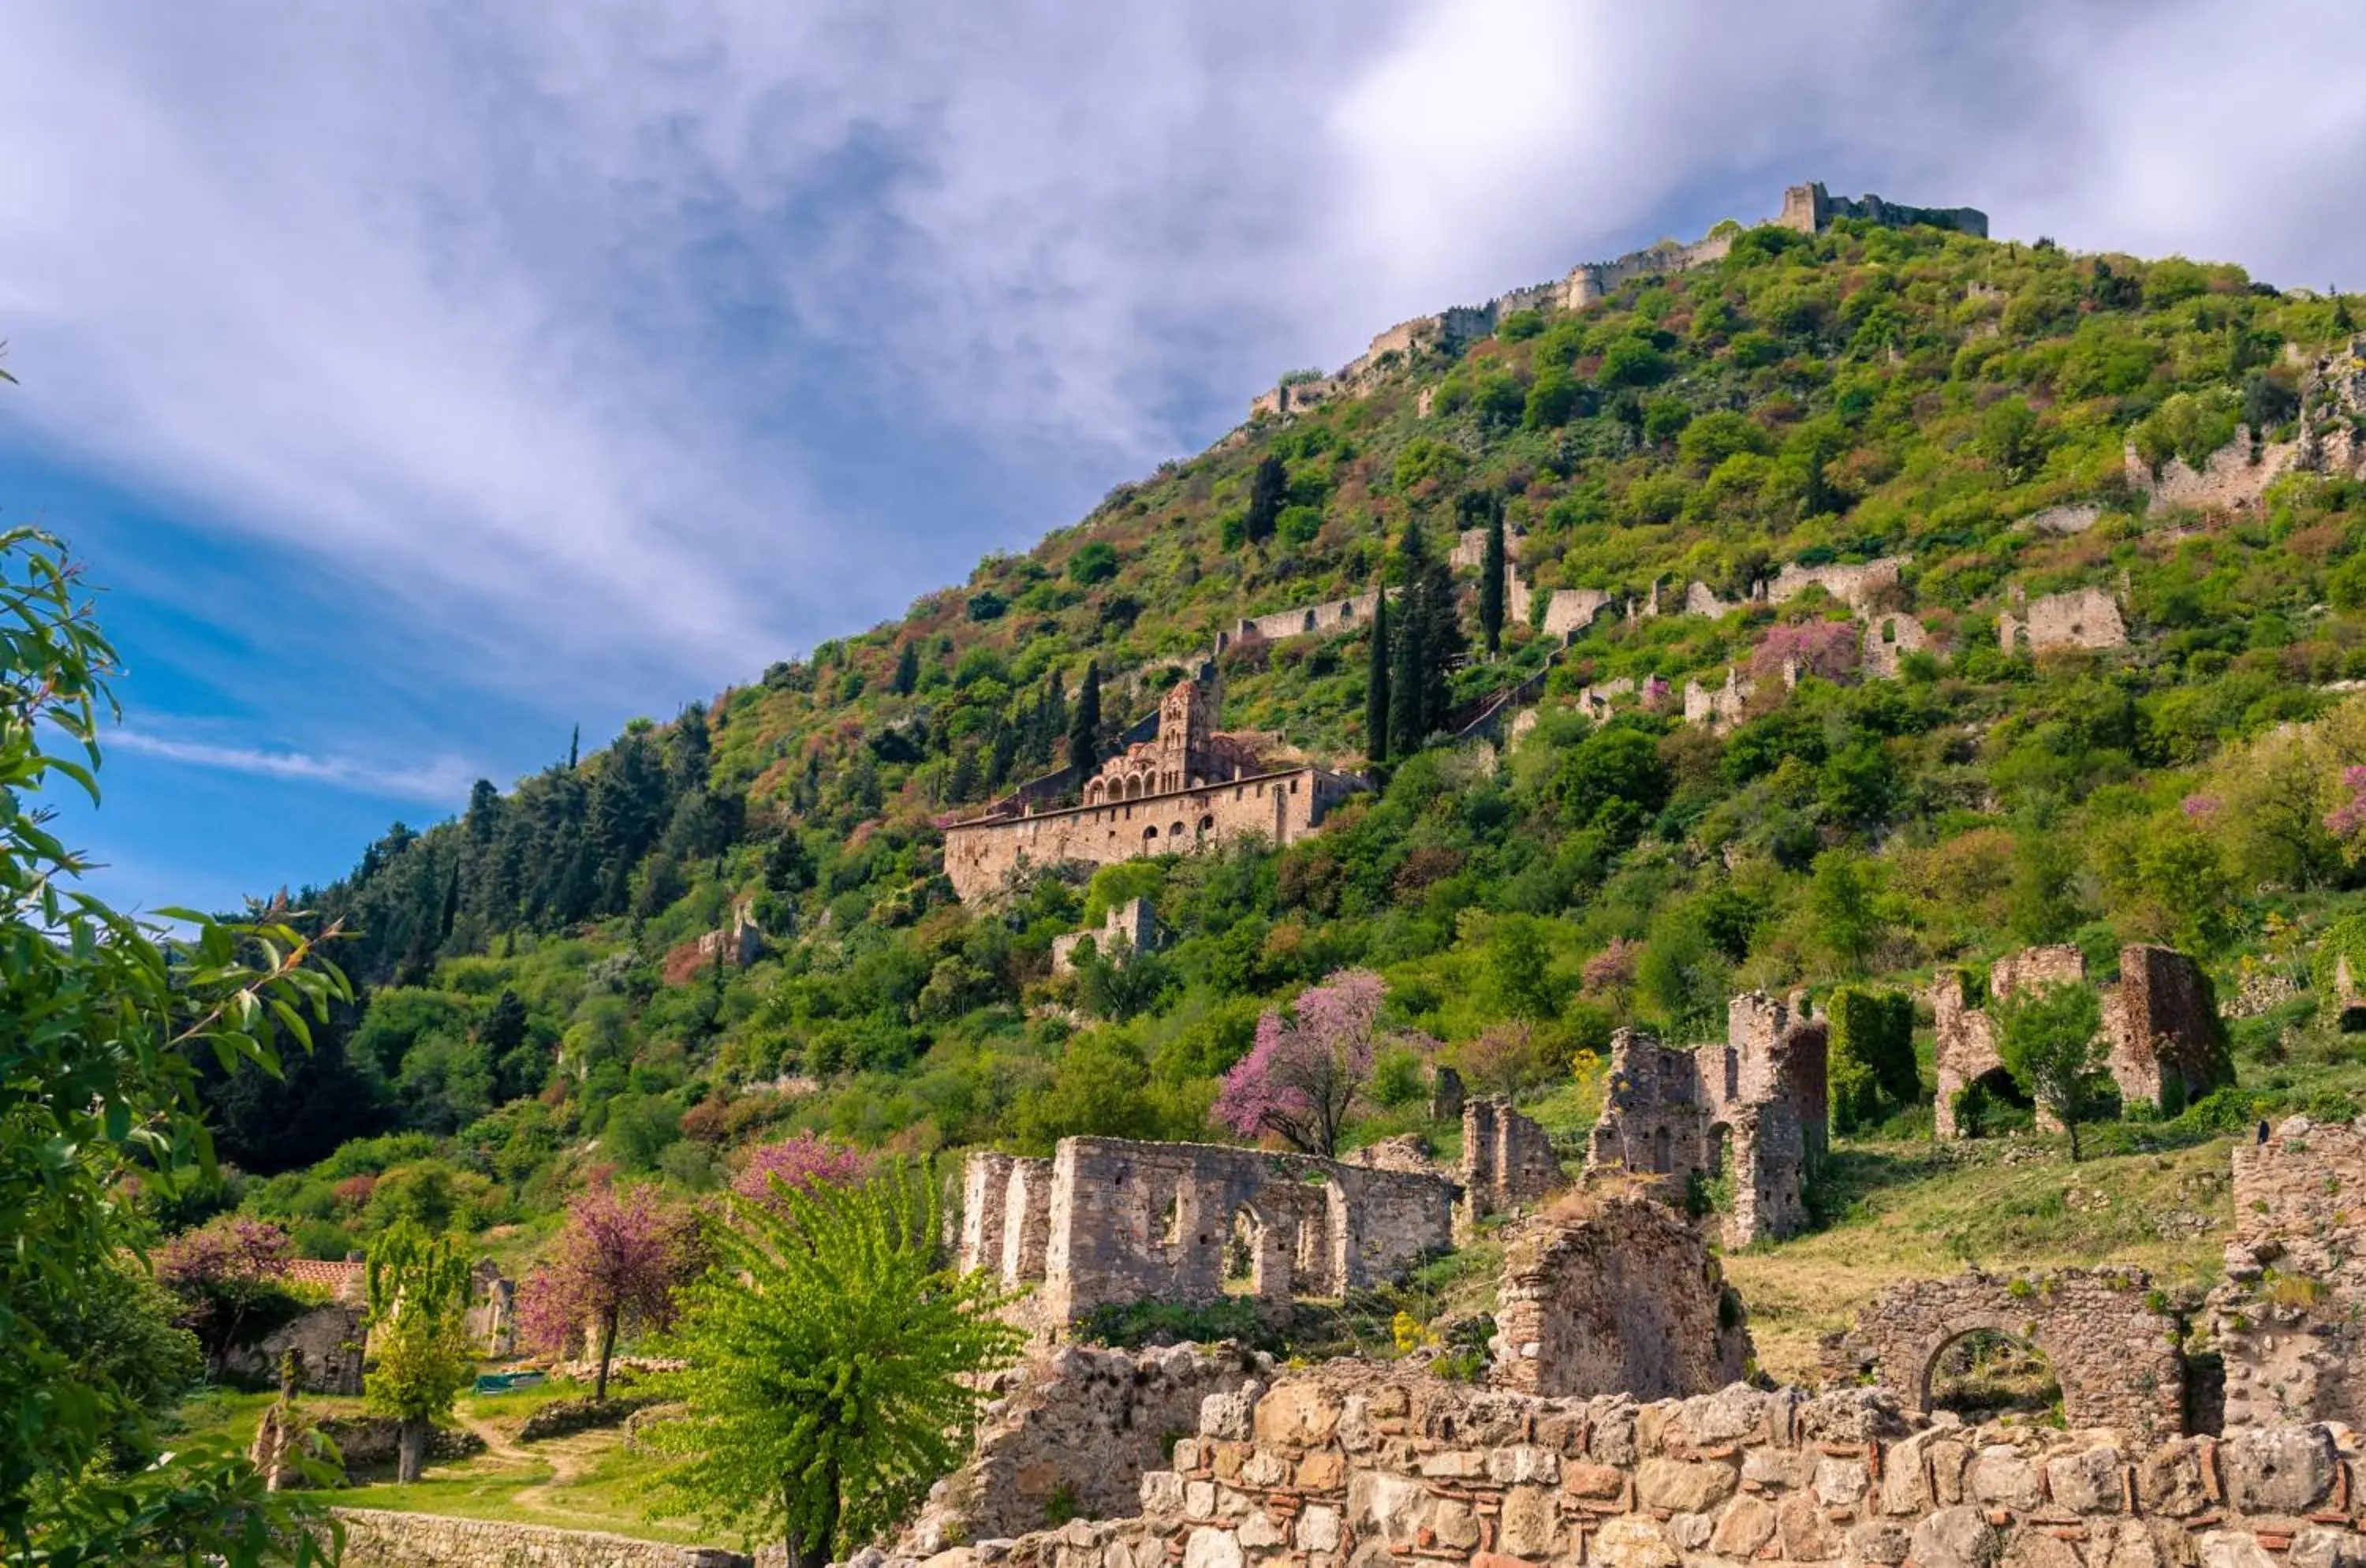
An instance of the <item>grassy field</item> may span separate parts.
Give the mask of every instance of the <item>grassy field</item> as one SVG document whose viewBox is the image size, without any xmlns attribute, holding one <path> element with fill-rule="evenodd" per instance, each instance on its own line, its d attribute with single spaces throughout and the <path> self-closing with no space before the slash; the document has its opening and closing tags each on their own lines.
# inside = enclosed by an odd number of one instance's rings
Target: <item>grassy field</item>
<svg viewBox="0 0 2366 1568">
<path fill-rule="evenodd" d="M 715 1537 L 685 1520 L 650 1517 L 646 1490 L 656 1468 L 652 1457 L 628 1450 L 619 1429 L 599 1430 L 521 1445 L 516 1435 L 529 1415 L 552 1401 L 588 1394 L 589 1387 L 562 1382 L 513 1393 L 462 1397 L 456 1409 L 456 1424 L 474 1431 L 487 1443 L 486 1451 L 464 1461 L 431 1463 L 420 1483 L 400 1486 L 383 1475 L 360 1474 L 331 1499 L 343 1506 L 589 1529 L 681 1544 L 713 1544 Z M 252 1439 L 272 1394 L 218 1392 L 194 1398 L 183 1410 L 184 1427 L 193 1435 L 219 1436 L 245 1447 Z M 310 1395 L 302 1404 L 316 1418 L 360 1413 L 360 1400 Z"/>
<path fill-rule="evenodd" d="M 1849 1325 L 1860 1307 L 1895 1282 L 1978 1267 L 1997 1271 L 2108 1263 L 2143 1267 L 2166 1289 L 2213 1282 L 2232 1214 L 2228 1179 L 2230 1141 L 2216 1139 L 2162 1153 L 2097 1156 L 2071 1165 L 2056 1139 L 2014 1138 L 1943 1145 L 1923 1142 L 1845 1145 L 1832 1156 L 1829 1182 L 1835 1216 L 1830 1226 L 1789 1241 L 1728 1255 L 1724 1268 L 1746 1303 L 1762 1367 L 1782 1382 L 1813 1382 L 1820 1337 Z"/>
</svg>

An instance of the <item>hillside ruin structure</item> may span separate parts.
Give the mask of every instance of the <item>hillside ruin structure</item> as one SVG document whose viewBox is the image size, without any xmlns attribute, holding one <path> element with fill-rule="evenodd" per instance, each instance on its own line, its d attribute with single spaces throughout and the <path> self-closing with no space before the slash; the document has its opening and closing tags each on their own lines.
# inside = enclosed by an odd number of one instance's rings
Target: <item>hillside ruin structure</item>
<svg viewBox="0 0 2366 1568">
<path fill-rule="evenodd" d="M 2206 980 L 2193 959 L 2170 948 L 2132 943 L 2120 952 L 2120 980 L 2101 992 L 2101 1030 L 2108 1045 L 2108 1071 L 2126 1103 L 2145 1102 L 2170 1113 L 2226 1080 L 2230 1073 L 2222 1030 Z M 1995 1020 L 1975 1001 L 1973 976 L 1957 969 L 1942 975 L 1926 997 L 1934 1018 L 1937 1090 L 1934 1110 L 1935 1134 L 1944 1140 L 1963 1136 L 1961 1096 L 1977 1083 L 2006 1087 Z M 2071 945 L 2040 945 L 1996 960 L 1988 976 L 1988 996 L 1996 1000 L 2059 985 L 2086 983 L 2088 972 L 2083 952 Z"/>
<path fill-rule="evenodd" d="M 1674 1204 L 1684 1203 L 1696 1182 L 1730 1190 L 1722 1226 L 1726 1245 L 1737 1247 L 1797 1234 L 1808 1224 L 1807 1180 L 1829 1147 L 1828 1027 L 1791 1004 L 1752 991 L 1730 1001 L 1727 1043 L 1689 1047 L 1665 1046 L 1643 1030 L 1623 1029 L 1613 1035 L 1606 1103 L 1593 1132 L 1586 1165 L 1589 1179 L 1615 1172 L 1651 1179 Z"/>
<path fill-rule="evenodd" d="M 1200 681 L 1186 678 L 1162 700 L 1155 734 L 1108 760 L 1084 785 L 1080 806 L 1038 811 L 1031 801 L 1019 801 L 1007 810 L 946 827 L 944 869 L 959 897 L 968 901 L 991 895 L 1024 868 L 1043 868 L 1065 863 L 1098 866 L 1164 853 L 1187 853 L 1252 837 L 1281 848 L 1316 833 L 1334 807 L 1367 787 L 1361 777 L 1310 764 L 1269 769 L 1243 739 L 1213 731 L 1214 702 Z"/>
</svg>

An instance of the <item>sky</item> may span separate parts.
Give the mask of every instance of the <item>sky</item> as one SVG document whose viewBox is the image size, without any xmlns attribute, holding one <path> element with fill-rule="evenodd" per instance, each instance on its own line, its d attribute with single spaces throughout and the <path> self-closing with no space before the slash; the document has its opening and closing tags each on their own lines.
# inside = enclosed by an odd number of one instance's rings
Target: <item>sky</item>
<svg viewBox="0 0 2366 1568">
<path fill-rule="evenodd" d="M 1285 368 L 1341 365 L 1380 328 L 1732 218 L 1771 218 L 1787 183 L 1988 210 L 1997 237 L 2237 262 L 2278 285 L 2365 287 L 2366 217 L 2341 175 L 2366 155 L 2366 94 L 2338 64 L 2366 47 L 2366 7 L 2297 0 L 1933 6 L 1906 0 L 1615 5 L 1584 0 L 1149 0 L 1107 7 L 1006 0 L 524 0 L 352 6 L 323 0 L 19 0 L 0 19 L 0 332 L 17 386 L 0 385 L 0 525 L 39 525 L 69 540 L 124 660 L 99 807 L 65 815 L 103 892 L 134 906 L 213 906 L 341 875 L 387 824 L 450 816 L 479 775 L 504 784 L 585 745 L 888 617 L 994 550 L 1022 549 L 1162 459 L 1203 449 Z"/>
</svg>

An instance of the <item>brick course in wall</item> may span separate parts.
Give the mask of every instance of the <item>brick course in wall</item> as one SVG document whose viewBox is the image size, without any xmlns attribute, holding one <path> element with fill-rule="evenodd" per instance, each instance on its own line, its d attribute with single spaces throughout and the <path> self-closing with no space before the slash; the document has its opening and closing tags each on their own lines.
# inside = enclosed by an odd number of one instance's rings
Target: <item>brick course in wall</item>
<svg viewBox="0 0 2366 1568">
<path fill-rule="evenodd" d="M 2300 1426 L 2146 1446 L 2120 1434 L 1965 1425 L 1903 1410 L 1882 1390 L 1853 1390 L 1819 1396 L 1737 1386 L 1694 1399 L 1639 1404 L 1629 1398 L 1550 1399 L 1455 1384 L 1365 1364 L 1338 1363 L 1284 1377 L 1255 1401 L 1211 1399 L 1194 1438 L 1177 1444 L 1172 1469 L 1145 1476 L 1138 1517 L 1087 1522 L 939 1556 L 936 1567 L 1080 1568 L 1379 1568 L 1393 1564 L 1677 1568 L 1755 1562 L 1929 1568 L 2346 1568 L 2366 1560 L 2356 1438 L 2343 1429 Z"/>
</svg>

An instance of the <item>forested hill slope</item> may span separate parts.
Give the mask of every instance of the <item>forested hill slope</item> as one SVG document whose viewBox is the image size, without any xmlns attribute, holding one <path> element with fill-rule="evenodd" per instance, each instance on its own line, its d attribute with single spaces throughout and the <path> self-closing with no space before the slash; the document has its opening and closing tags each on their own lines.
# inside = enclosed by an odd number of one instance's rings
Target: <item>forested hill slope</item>
<svg viewBox="0 0 2366 1568">
<path fill-rule="evenodd" d="M 2255 284 L 2236 266 L 2105 256 L 1843 220 L 1823 232 L 1740 231 L 1723 260 L 1628 283 L 1583 309 L 1500 311 L 1482 335 L 1421 335 L 1328 403 L 1249 423 L 1206 452 L 1114 491 L 1087 519 L 873 627 L 502 791 L 480 784 L 457 819 L 373 843 L 350 876 L 298 902 L 354 932 L 342 953 L 370 997 L 290 1083 L 217 1085 L 224 1152 L 251 1173 L 245 1204 L 299 1223 L 308 1247 L 336 1252 L 384 1222 L 398 1175 L 474 1224 L 537 1212 L 591 1160 L 710 1184 L 759 1129 L 813 1125 L 864 1144 L 1042 1145 L 1071 1131 L 1206 1137 L 1215 1076 L 1246 1048 L 1258 1011 L 1342 966 L 1380 969 L 1395 1015 L 1494 1083 L 1558 1094 L 1565 1121 L 1586 1114 L 1568 1062 L 1628 1019 L 1706 1038 L 1735 988 L 1926 979 L 1934 966 L 2034 941 L 2172 940 L 2213 964 L 2228 996 L 2256 974 L 2301 977 L 2310 943 L 2355 881 L 2345 769 L 2366 747 L 2341 688 L 2366 673 L 2366 493 L 2350 470 L 2358 409 L 2349 302 Z M 1545 670 L 1537 723 L 1515 746 L 1435 744 L 1402 756 L 1314 841 L 1040 879 L 993 907 L 963 907 L 941 874 L 941 822 L 1061 763 L 1091 665 L 1111 733 L 1248 616 L 1362 593 L 1500 514 L 1530 612 L 1488 651 L 1468 570 L 1448 706 L 1459 708 Z M 1366 628 L 1231 642 L 1221 656 L 1225 722 L 1346 766 L 1366 755 Z M 1149 892 L 1173 940 L 1159 955 L 1054 977 L 1049 943 L 1131 892 Z M 2059 591 L 2094 588 L 2125 621 L 2124 648 L 2000 648 L 1996 623 Z M 1784 568 L 1894 559 L 1898 579 L 1847 604 L 1824 590 L 1752 597 Z M 1680 694 L 1737 670 L 1757 688 L 1724 725 L 1684 722 Z M 1358 1135 L 1412 1124 L 1414 1066 L 1388 1061 Z M 1929 644 L 1864 670 L 1862 610 L 1906 615 Z M 1614 606 L 1568 641 L 1539 626 L 1558 592 L 1591 589 Z M 2288 1006 L 2244 1035 L 2244 1048 L 2283 1053 Z M 697 946 L 739 909 L 763 938 Z M 1584 693 L 1634 680 L 1598 728 Z"/>
</svg>

